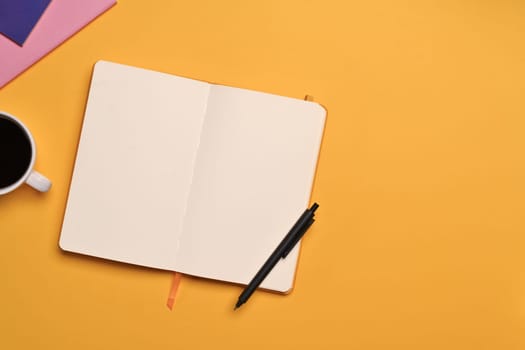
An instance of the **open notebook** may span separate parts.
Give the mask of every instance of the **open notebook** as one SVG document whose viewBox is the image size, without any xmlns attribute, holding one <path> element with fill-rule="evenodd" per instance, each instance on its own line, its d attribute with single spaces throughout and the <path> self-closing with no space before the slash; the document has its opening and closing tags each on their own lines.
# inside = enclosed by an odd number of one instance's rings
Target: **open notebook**
<svg viewBox="0 0 525 350">
<path fill-rule="evenodd" d="M 292 226 L 308 205 L 325 121 L 325 110 L 316 103 L 237 88 L 228 87 L 99 60 L 95 66 L 60 239 L 60 247 L 64 250 L 124 262 L 242 284 L 247 284 Z M 298 253 L 297 245 L 286 259 L 281 261 L 262 284 L 263 288 L 284 292 L 292 288 Z"/>
</svg>

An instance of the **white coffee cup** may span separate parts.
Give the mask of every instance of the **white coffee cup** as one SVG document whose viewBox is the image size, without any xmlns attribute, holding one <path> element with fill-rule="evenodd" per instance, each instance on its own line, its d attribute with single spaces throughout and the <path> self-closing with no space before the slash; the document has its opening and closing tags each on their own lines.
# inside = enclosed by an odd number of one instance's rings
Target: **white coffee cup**
<svg viewBox="0 0 525 350">
<path fill-rule="evenodd" d="M 38 191 L 43 192 L 47 192 L 51 186 L 50 180 L 33 169 L 36 157 L 36 148 L 34 140 L 28 128 L 16 117 L 6 112 L 0 111 L 0 119 L 4 119 L 5 126 L 16 132 L 23 132 L 27 138 L 28 144 L 23 144 L 24 148 L 30 147 L 30 155 L 24 154 L 24 158 L 31 158 L 19 165 L 14 178 L 9 178 L 0 184 L 0 196 L 12 192 L 23 184 L 26 183 Z M 16 148 L 17 145 L 8 143 L 7 138 L 4 137 L 4 142 L 0 141 L 0 147 L 5 147 L 5 149 L 0 149 L 0 158 L 2 154 L 11 161 L 17 156 L 18 149 L 9 149 L 9 147 Z M 6 165 L 0 164 L 0 180 L 3 175 L 2 172 L 6 174 L 8 170 Z M 20 176 L 16 175 L 20 172 Z M 3 161 L 1 157 L 0 162 Z"/>
</svg>

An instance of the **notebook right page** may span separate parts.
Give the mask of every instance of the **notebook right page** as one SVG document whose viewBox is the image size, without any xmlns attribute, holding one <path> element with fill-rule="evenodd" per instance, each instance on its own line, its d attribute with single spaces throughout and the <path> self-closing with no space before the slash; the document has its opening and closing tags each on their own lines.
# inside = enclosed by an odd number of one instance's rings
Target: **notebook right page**
<svg viewBox="0 0 525 350">
<path fill-rule="evenodd" d="M 180 244 L 177 254 L 177 270 L 184 273 L 242 284 L 247 284 L 283 238 L 308 205 L 325 121 L 325 110 L 316 103 L 247 90 L 216 85 L 212 85 L 201 137 Z M 292 288 L 298 253 L 297 246 L 285 260 L 281 260 L 262 284 L 263 288 L 285 292 Z"/>
</svg>

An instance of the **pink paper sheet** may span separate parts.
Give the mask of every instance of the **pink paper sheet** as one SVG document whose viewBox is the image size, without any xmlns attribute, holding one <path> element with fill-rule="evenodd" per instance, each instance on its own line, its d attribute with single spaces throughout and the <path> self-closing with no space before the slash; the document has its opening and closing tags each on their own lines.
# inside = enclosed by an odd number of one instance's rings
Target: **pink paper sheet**
<svg viewBox="0 0 525 350">
<path fill-rule="evenodd" d="M 117 0 L 53 0 L 27 40 L 22 48 L 3 36 L 0 36 L 0 88 L 5 85 L 63 42 L 89 23 L 99 15 L 107 10 L 115 4 Z"/>
</svg>

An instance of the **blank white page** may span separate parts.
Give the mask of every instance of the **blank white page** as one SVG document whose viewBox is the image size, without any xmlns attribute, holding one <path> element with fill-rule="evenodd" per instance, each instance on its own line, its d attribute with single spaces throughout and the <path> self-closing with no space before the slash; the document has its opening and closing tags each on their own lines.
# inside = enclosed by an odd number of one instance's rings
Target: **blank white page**
<svg viewBox="0 0 525 350">
<path fill-rule="evenodd" d="M 194 275 L 243 284 L 247 284 L 283 238 L 308 205 L 325 121 L 325 110 L 315 103 L 236 88 L 212 85 L 193 177 L 191 190 L 176 262 L 178 271 Z M 284 292 L 292 288 L 298 253 L 297 246 L 285 260 L 281 260 L 263 283 L 261 287 Z"/>
<path fill-rule="evenodd" d="M 150 267 L 174 270 L 178 242 L 191 183 L 192 175 L 210 88 L 209 84 L 193 80 L 127 66 L 101 61 L 96 64 L 93 76 L 60 240 L 60 247 L 65 250 Z"/>
</svg>

